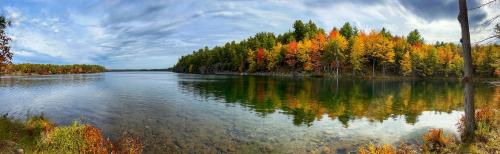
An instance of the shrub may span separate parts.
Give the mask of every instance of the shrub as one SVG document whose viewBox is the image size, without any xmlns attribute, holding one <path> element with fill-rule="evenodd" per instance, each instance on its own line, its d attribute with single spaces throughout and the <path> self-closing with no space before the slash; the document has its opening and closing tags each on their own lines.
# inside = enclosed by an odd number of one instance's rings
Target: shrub
<svg viewBox="0 0 500 154">
<path fill-rule="evenodd" d="M 0 117 L 0 153 L 19 153 L 15 150 L 22 149 L 28 153 L 132 153 L 142 153 L 143 146 L 139 139 L 129 134 L 123 137 L 119 141 L 116 145 L 113 145 L 109 139 L 105 139 L 100 129 L 89 125 L 80 124 L 77 120 L 68 126 L 57 127 L 42 115 L 38 116 L 31 116 L 24 122 L 10 118 L 6 115 L 4 115 Z"/>
<path fill-rule="evenodd" d="M 484 109 L 480 109 L 476 110 L 475 114 L 476 122 L 476 129 L 475 133 L 476 137 L 479 141 L 486 142 L 488 141 L 488 134 L 492 131 L 498 129 L 496 124 L 494 123 L 498 120 L 496 118 L 495 112 L 493 109 L 485 108 Z M 465 118 L 463 114 L 462 116 L 458 123 L 457 122 L 458 130 L 462 136 L 464 134 L 465 124 Z"/>
<path fill-rule="evenodd" d="M 103 135 L 100 129 L 97 128 L 90 125 L 85 125 L 84 129 L 83 130 L 84 137 L 87 147 L 82 151 L 85 153 L 110 153 L 112 148 L 112 144 L 111 143 L 108 139 L 104 139 Z"/>
<path fill-rule="evenodd" d="M 27 129 L 30 131 L 34 134 L 39 134 L 43 132 L 47 132 L 51 130 L 55 127 L 55 125 L 48 121 L 43 115 L 29 117 L 25 124 Z"/>
<path fill-rule="evenodd" d="M 77 122 L 75 122 L 69 126 L 61 127 L 56 127 L 51 131 L 44 134 L 43 135 L 39 144 L 39 149 L 42 151 L 46 151 L 50 153 L 78 153 L 83 152 L 86 147 L 88 146 L 84 139 L 83 131 L 85 126 Z"/>
<path fill-rule="evenodd" d="M 424 150 L 428 151 L 437 152 L 441 152 L 446 146 L 452 142 L 453 142 L 453 138 L 449 135 L 444 134 L 444 131 L 441 129 L 430 129 L 428 133 L 423 135 L 424 146 L 423 144 L 423 146 Z"/>
</svg>

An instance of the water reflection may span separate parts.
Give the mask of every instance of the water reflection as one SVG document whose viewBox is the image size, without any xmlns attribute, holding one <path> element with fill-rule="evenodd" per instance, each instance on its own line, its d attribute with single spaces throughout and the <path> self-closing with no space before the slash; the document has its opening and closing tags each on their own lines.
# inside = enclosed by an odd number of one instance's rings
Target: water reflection
<svg viewBox="0 0 500 154">
<path fill-rule="evenodd" d="M 463 92 L 460 82 L 450 81 L 388 81 L 384 80 L 364 81 L 340 80 L 312 78 L 301 79 L 258 77 L 234 77 L 225 79 L 203 80 L 180 80 L 179 85 L 187 92 L 192 92 L 204 98 L 214 97 L 220 99 L 227 103 L 238 104 L 244 106 L 262 117 L 272 113 L 279 112 L 293 117 L 293 124 L 311 126 L 313 122 L 322 119 L 322 115 L 327 115 L 332 120 L 338 119 L 345 127 L 349 127 L 349 123 L 355 119 L 366 118 L 370 121 L 382 121 L 400 116 L 405 118 L 405 123 L 412 124 L 417 122 L 420 115 L 425 111 L 441 112 L 450 113 L 455 110 L 463 110 Z M 498 101 L 498 96 L 494 95 L 499 91 L 485 85 L 481 85 L 476 88 L 475 105 L 479 107 L 499 108 L 499 103 L 490 103 Z"/>
</svg>

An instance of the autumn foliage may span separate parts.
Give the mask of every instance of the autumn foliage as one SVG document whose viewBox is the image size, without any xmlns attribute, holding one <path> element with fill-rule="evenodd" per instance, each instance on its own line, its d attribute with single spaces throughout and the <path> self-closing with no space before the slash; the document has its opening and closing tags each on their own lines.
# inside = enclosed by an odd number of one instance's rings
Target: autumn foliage
<svg viewBox="0 0 500 154">
<path fill-rule="evenodd" d="M 257 63 L 260 65 L 262 62 L 264 55 L 264 50 L 261 48 L 259 48 L 257 54 Z"/>
<path fill-rule="evenodd" d="M 0 66 L 2 71 L 0 71 L 0 74 L 5 73 L 3 74 L 26 75 L 38 74 L 40 75 L 63 74 L 69 74 L 92 73 L 97 73 L 106 71 L 106 68 L 102 66 L 98 65 L 79 64 L 67 65 L 42 64 L 34 64 L 24 63 L 22 64 L 11 64 L 3 66 L 4 67 Z"/>
<path fill-rule="evenodd" d="M 206 73 L 213 73 L 222 71 L 235 72 L 297 72 L 334 74 L 340 76 L 351 73 L 355 76 L 365 76 L 370 74 L 374 76 L 378 72 L 385 76 L 384 74 L 420 77 L 462 77 L 463 63 L 460 44 L 437 42 L 433 44 L 426 43 L 418 30 L 411 31 L 406 37 L 393 35 L 386 29 L 363 31 L 346 23 L 339 29 L 335 27 L 328 32 L 318 27 L 311 21 L 304 23 L 299 20 L 294 23 L 294 30 L 276 36 L 272 33 L 263 32 L 237 43 L 233 41 L 222 46 L 211 49 L 206 48 L 196 51 L 189 55 L 181 57 L 178 62 L 172 69 L 177 72 Z M 474 71 L 478 76 L 493 77 L 500 74 L 500 46 L 496 44 L 473 46 Z"/>
<path fill-rule="evenodd" d="M 498 119 L 497 114 L 496 116 L 495 110 L 488 108 L 482 108 L 484 109 L 479 109 L 475 111 L 476 125 L 476 139 L 483 142 L 487 142 L 488 140 L 488 134 L 492 131 L 496 131 L 498 126 L 496 123 Z M 460 134 L 464 134 L 465 126 L 465 116 L 463 115 L 457 124 Z"/>
<path fill-rule="evenodd" d="M 424 145 L 423 146 L 425 151 L 434 151 L 439 152 L 443 150 L 449 143 L 453 141 L 453 137 L 452 139 L 451 135 L 446 135 L 442 129 L 430 129 L 428 133 L 423 136 Z"/>
<path fill-rule="evenodd" d="M 143 147 L 142 143 L 135 137 L 131 135 L 125 135 L 117 142 L 113 143 L 108 139 L 104 135 L 100 129 L 88 124 L 81 124 L 78 122 L 73 122 L 72 124 L 65 126 L 57 126 L 48 120 L 43 115 L 37 116 L 33 116 L 29 118 L 24 122 L 12 119 L 5 115 L 0 117 L 0 153 L 12 153 L 12 148 L 17 149 L 21 148 L 27 153 L 88 153 L 99 154 L 120 153 L 137 154 L 142 153 Z M 15 143 L 12 145 L 3 145 L 4 141 L 6 143 Z"/>
<path fill-rule="evenodd" d="M 286 61 L 288 65 L 289 66 L 293 68 L 293 66 L 294 68 L 296 63 L 296 59 L 295 56 L 296 58 L 297 48 L 297 42 L 293 41 L 288 44 L 288 46 L 286 56 Z"/>
</svg>

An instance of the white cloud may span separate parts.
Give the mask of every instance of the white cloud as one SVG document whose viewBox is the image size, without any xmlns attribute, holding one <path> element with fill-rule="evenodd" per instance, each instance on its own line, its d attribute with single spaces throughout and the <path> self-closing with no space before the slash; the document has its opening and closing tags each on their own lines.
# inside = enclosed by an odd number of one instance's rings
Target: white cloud
<svg viewBox="0 0 500 154">
<path fill-rule="evenodd" d="M 23 56 L 30 57 L 35 55 L 35 53 L 26 51 L 24 50 L 16 50 L 18 51 L 13 51 L 13 55 L 14 54 L 17 56 Z"/>
<path fill-rule="evenodd" d="M 457 42 L 460 32 L 458 22 L 454 19 L 443 18 L 428 20 L 414 14 L 414 10 L 408 10 L 399 1 L 389 0 L 364 1 L 358 0 L 339 0 L 334 2 L 321 0 L 309 1 L 298 0 L 238 1 L 188 1 L 179 2 L 169 1 L 147 1 L 143 2 L 117 1 L 84 1 L 69 3 L 35 2 L 42 5 L 18 5 L 14 3 L 3 8 L 16 23 L 11 29 L 14 51 L 21 51 L 18 55 L 27 55 L 26 51 L 36 55 L 44 55 L 56 63 L 80 63 L 85 62 L 103 64 L 113 68 L 144 68 L 148 65 L 152 68 L 164 68 L 174 65 L 177 58 L 205 46 L 212 47 L 234 40 L 239 41 L 262 31 L 278 33 L 282 33 L 292 29 L 293 22 L 297 19 L 314 21 L 321 27 L 328 31 L 335 26 L 339 27 L 345 22 L 350 22 L 363 30 L 379 29 L 385 27 L 395 35 L 405 35 L 413 29 L 418 29 L 429 44 L 438 41 L 446 41 Z M 487 35 L 491 31 L 472 31 L 472 39 L 476 40 Z M 484 8 L 489 18 L 499 12 L 493 8 Z M 162 57 L 170 60 L 162 60 L 157 57 Z"/>
<path fill-rule="evenodd" d="M 3 11 L 4 10 L 6 12 L 7 16 L 12 22 L 15 26 L 20 25 L 20 23 L 24 20 L 23 16 L 22 16 L 20 11 L 13 7 L 7 6 L 9 7 L 4 7 Z"/>
</svg>

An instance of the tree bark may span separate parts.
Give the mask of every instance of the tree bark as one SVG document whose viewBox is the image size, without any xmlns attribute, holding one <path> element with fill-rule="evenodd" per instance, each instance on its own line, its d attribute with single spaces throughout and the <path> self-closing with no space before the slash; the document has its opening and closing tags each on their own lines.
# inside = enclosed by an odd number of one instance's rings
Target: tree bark
<svg viewBox="0 0 500 154">
<path fill-rule="evenodd" d="M 383 73 L 382 77 L 385 77 L 385 63 L 382 63 L 382 75 Z"/>
<path fill-rule="evenodd" d="M 336 76 L 338 79 L 339 75 L 339 65 L 338 56 L 335 57 L 336 69 Z"/>
<path fill-rule="evenodd" d="M 355 76 L 355 70 L 353 66 L 352 71 L 352 78 L 356 77 Z"/>
<path fill-rule="evenodd" d="M 464 63 L 464 75 L 463 79 L 464 89 L 464 104 L 465 120 L 464 122 L 465 128 L 463 136 L 463 140 L 465 143 L 469 143 L 474 140 L 475 121 L 474 97 L 473 92 L 474 90 L 472 76 L 473 76 L 473 72 L 471 54 L 471 48 L 469 26 L 466 0 L 459 0 L 459 9 L 460 11 L 458 17 L 461 27 L 461 32 L 462 36 L 461 40 L 463 53 Z"/>
<path fill-rule="evenodd" d="M 373 59 L 372 62 L 372 78 L 375 78 L 375 71 L 374 73 L 375 67 L 375 59 Z"/>
</svg>

